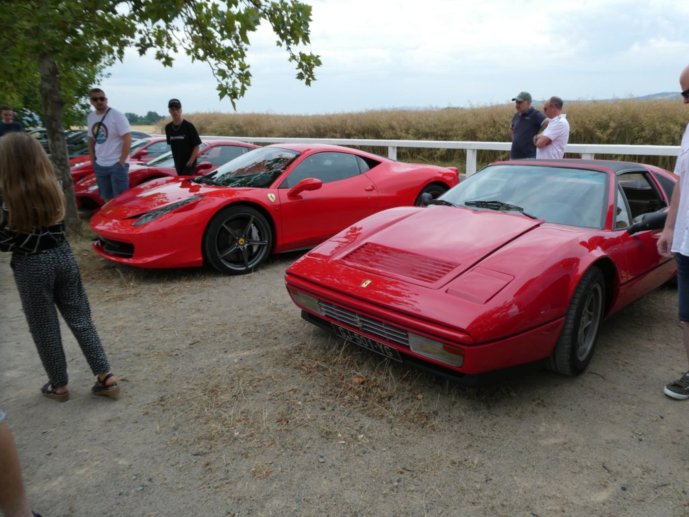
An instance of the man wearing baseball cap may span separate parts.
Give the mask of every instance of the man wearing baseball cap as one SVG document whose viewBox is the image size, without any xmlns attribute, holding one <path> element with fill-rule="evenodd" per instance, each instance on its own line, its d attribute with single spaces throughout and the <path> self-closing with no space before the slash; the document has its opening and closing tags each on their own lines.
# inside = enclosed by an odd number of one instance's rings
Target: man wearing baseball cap
<svg viewBox="0 0 689 517">
<path fill-rule="evenodd" d="M 182 118 L 181 103 L 177 98 L 169 99 L 168 106 L 172 121 L 165 126 L 165 131 L 167 142 L 171 149 L 176 169 L 178 175 L 195 175 L 196 159 L 200 151 L 201 140 L 195 127 L 192 123 Z"/>
<path fill-rule="evenodd" d="M 545 115 L 531 106 L 532 102 L 532 98 L 529 92 L 523 91 L 511 100 L 515 102 L 516 112 L 512 119 L 509 131 L 512 141 L 512 145 L 510 155 L 510 159 L 531 158 L 536 158 L 536 148 L 534 144 L 534 138 L 541 128 L 542 124 L 546 119 Z"/>
</svg>

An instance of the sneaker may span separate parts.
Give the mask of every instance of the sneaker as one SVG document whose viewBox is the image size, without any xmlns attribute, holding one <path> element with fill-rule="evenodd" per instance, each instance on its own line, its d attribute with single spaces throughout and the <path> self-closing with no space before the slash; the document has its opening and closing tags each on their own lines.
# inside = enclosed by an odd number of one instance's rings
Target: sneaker
<svg viewBox="0 0 689 517">
<path fill-rule="evenodd" d="M 669 397 L 678 400 L 682 400 L 689 399 L 689 372 L 686 372 L 682 377 L 675 381 L 665 386 L 664 390 L 664 394 Z"/>
</svg>

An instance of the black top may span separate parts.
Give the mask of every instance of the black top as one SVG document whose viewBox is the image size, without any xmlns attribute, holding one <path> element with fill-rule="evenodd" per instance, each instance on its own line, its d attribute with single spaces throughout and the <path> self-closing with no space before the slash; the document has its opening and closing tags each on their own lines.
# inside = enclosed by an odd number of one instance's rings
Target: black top
<svg viewBox="0 0 689 517">
<path fill-rule="evenodd" d="M 186 120 L 182 120 L 181 124 L 177 127 L 172 121 L 165 126 L 165 131 L 167 142 L 171 148 L 176 170 L 178 174 L 193 174 L 196 164 L 195 160 L 191 167 L 187 167 L 187 163 L 195 146 L 201 145 L 201 140 L 194 125 Z"/>
<path fill-rule="evenodd" d="M 65 242 L 65 230 L 63 222 L 43 228 L 35 228 L 28 234 L 14 232 L 7 227 L 8 221 L 8 212 L 4 204 L 0 209 L 0 251 L 11 252 L 26 255 L 39 253 L 46 250 L 55 248 Z"/>
<path fill-rule="evenodd" d="M 0 122 L 0 137 L 8 133 L 13 132 L 23 132 L 23 127 L 20 123 L 16 122 L 8 123 Z"/>
<path fill-rule="evenodd" d="M 543 122 L 546 118 L 544 114 L 532 107 L 524 114 L 516 112 L 512 120 L 511 127 L 513 131 L 513 139 L 510 156 L 511 159 L 530 158 L 535 158 L 536 154 L 536 148 L 533 142 L 533 138 L 538 132 Z"/>
</svg>

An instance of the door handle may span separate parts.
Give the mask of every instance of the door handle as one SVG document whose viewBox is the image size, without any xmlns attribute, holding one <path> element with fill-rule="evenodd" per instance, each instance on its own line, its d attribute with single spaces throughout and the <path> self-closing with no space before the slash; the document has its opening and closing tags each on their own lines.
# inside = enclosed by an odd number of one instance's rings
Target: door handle
<svg viewBox="0 0 689 517">
<path fill-rule="evenodd" d="M 371 185 L 369 187 L 368 185 L 365 189 L 366 192 L 370 192 L 375 190 L 375 186 Z"/>
</svg>

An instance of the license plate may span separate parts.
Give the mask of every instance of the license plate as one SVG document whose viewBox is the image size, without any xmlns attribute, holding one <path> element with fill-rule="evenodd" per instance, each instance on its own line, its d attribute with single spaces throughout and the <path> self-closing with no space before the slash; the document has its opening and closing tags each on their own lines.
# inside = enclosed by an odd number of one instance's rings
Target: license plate
<svg viewBox="0 0 689 517">
<path fill-rule="evenodd" d="M 345 340 L 346 342 L 351 343 L 396 361 L 402 362 L 401 354 L 394 348 L 374 340 L 350 330 L 336 325 L 333 325 L 334 330 L 337 335 Z"/>
</svg>

